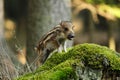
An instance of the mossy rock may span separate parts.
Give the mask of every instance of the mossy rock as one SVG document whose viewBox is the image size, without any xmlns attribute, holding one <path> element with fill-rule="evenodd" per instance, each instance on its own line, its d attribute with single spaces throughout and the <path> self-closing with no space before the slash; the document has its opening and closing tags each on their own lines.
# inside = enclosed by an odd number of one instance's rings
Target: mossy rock
<svg viewBox="0 0 120 80">
<path fill-rule="evenodd" d="M 120 57 L 119 53 L 116 52 L 106 47 L 97 45 L 98 44 L 92 44 L 84 43 L 86 44 L 81 44 L 74 47 L 70 49 L 69 49 L 67 53 L 63 52 L 64 53 L 56 53 L 51 56 L 42 66 L 38 68 L 35 72 L 27 74 L 17 79 L 18 80 L 72 80 L 70 79 L 76 80 L 77 78 L 76 71 L 76 67 L 78 67 L 82 69 L 86 68 L 86 67 L 90 68 L 94 70 L 103 70 L 105 69 L 115 71 L 120 71 Z"/>
</svg>

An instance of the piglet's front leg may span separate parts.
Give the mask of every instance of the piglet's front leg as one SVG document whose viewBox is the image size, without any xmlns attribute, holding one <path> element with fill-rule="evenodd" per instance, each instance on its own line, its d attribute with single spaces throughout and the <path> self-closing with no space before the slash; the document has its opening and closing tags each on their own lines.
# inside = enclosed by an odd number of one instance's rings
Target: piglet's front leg
<svg viewBox="0 0 120 80">
<path fill-rule="evenodd" d="M 67 51 L 67 42 L 65 41 L 63 45 L 63 48 L 66 53 Z"/>
<path fill-rule="evenodd" d="M 60 45 L 58 49 L 58 52 L 62 52 L 63 49 L 66 53 L 67 52 L 67 48 L 66 50 L 67 45 L 65 44 L 67 44 L 65 40 L 65 42 L 61 44 Z"/>
<path fill-rule="evenodd" d="M 58 52 L 61 53 L 63 48 L 61 43 L 58 49 Z"/>
</svg>

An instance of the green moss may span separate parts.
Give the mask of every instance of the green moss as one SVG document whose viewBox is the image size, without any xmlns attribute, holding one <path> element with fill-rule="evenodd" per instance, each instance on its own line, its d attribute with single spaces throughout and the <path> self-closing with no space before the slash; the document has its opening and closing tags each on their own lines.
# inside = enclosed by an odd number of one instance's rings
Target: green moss
<svg viewBox="0 0 120 80">
<path fill-rule="evenodd" d="M 29 79 L 34 80 L 40 80 L 38 79 L 43 80 L 69 80 L 71 78 L 75 79 L 76 78 L 75 75 L 74 65 L 77 66 L 82 67 L 80 68 L 89 67 L 93 69 L 103 69 L 107 67 L 108 67 L 109 70 L 115 70 L 119 71 L 120 69 L 120 57 L 118 53 L 109 49 L 109 48 L 102 46 L 101 46 L 94 44 L 86 44 L 88 43 L 84 44 L 78 45 L 72 48 L 66 53 L 63 52 L 63 53 L 54 54 L 46 61 L 44 65 L 43 65 L 39 68 L 33 73 L 32 73 L 25 75 L 24 76 L 19 78 L 18 80 L 27 79 L 25 80 Z"/>
<path fill-rule="evenodd" d="M 32 74 L 28 75 L 30 76 L 26 75 L 25 76 L 18 79 L 18 80 L 22 80 L 23 78 L 27 80 L 27 79 L 36 80 L 40 80 L 38 79 L 43 80 L 66 80 L 67 78 L 67 80 L 72 77 L 74 78 L 73 73 L 74 75 L 74 71 L 72 65 L 75 64 L 79 64 L 76 62 L 80 62 L 80 61 L 76 59 L 77 60 L 73 60 L 69 59 L 65 61 L 66 62 L 61 63 L 49 70 L 42 72 L 42 73 L 37 71 L 37 74 L 36 72 L 31 75 Z"/>
<path fill-rule="evenodd" d="M 46 80 L 65 80 L 71 78 L 69 77 L 73 77 L 75 76 L 70 75 L 74 73 L 72 66 L 72 64 L 74 64 L 78 61 L 76 60 L 67 60 L 64 62 L 59 64 L 51 69 L 44 72 L 41 73 L 43 74 L 37 75 L 35 77 L 40 79 L 43 80 L 41 79 Z"/>
</svg>

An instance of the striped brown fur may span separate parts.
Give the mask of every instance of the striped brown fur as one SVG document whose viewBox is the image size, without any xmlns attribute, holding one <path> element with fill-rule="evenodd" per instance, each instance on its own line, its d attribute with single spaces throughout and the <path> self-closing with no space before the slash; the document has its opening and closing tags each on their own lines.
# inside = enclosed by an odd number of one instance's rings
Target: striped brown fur
<svg viewBox="0 0 120 80">
<path fill-rule="evenodd" d="M 60 24 L 55 27 L 42 37 L 37 46 L 36 49 L 37 52 L 40 57 L 39 61 L 41 65 L 42 64 L 46 61 L 46 60 L 50 53 L 56 49 L 58 49 L 59 53 L 60 52 L 62 51 L 61 46 L 63 47 L 64 51 L 66 51 L 66 44 L 65 43 L 67 39 L 72 40 L 70 39 L 74 38 L 73 26 L 71 22 L 67 21 L 62 21 Z"/>
</svg>

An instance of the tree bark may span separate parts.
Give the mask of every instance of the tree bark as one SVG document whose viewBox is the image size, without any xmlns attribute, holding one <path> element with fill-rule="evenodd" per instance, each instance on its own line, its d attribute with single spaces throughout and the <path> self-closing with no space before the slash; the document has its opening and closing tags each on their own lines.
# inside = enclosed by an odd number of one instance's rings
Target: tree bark
<svg viewBox="0 0 120 80">
<path fill-rule="evenodd" d="M 107 34 L 108 34 L 108 45 L 110 49 L 115 50 L 116 50 L 116 41 L 114 33 L 117 32 L 115 30 L 117 25 L 116 24 L 117 22 L 107 20 L 109 27 Z"/>
<path fill-rule="evenodd" d="M 70 0 L 30 0 L 28 3 L 28 16 L 27 29 L 26 27 L 27 33 L 27 56 L 28 62 L 32 62 L 36 57 L 37 53 L 34 52 L 34 48 L 37 44 L 41 37 L 52 28 L 56 26 L 61 20 L 71 20 L 71 15 L 70 4 Z"/>
<path fill-rule="evenodd" d="M 3 10 L 4 12 L 3 7 L 3 0 L 0 0 L 0 80 L 11 80 L 15 77 L 17 76 L 17 72 L 13 63 L 12 62 L 10 57 L 9 56 L 9 55 L 11 52 L 6 43 L 4 36 L 4 15 L 2 14 L 4 14 Z"/>
</svg>

